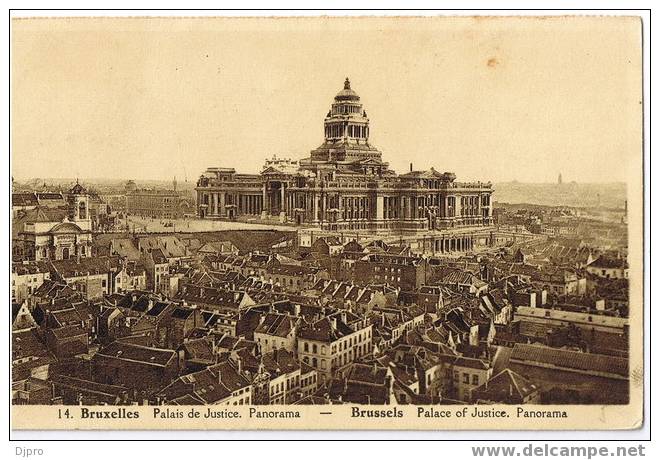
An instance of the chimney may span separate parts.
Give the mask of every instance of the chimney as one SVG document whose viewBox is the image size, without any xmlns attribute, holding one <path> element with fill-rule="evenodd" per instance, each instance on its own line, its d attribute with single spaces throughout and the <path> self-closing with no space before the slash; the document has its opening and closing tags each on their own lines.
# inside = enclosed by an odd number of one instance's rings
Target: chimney
<svg viewBox="0 0 660 460">
<path fill-rule="evenodd" d="M 410 166 L 410 172 L 414 171 L 413 170 L 413 164 L 411 161 Z"/>
</svg>

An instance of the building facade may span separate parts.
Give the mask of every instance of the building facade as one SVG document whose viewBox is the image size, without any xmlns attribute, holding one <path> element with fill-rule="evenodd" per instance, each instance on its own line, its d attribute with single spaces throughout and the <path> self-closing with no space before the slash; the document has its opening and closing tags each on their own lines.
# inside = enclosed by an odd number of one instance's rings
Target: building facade
<svg viewBox="0 0 660 460">
<path fill-rule="evenodd" d="M 92 221 L 90 213 L 89 195 L 86 189 L 77 182 L 69 191 L 62 207 L 49 208 L 44 205 L 40 205 L 30 210 L 18 212 L 14 217 L 12 225 L 12 247 L 13 255 L 16 260 L 65 260 L 71 258 L 87 257 L 91 256 L 92 237 Z"/>
<path fill-rule="evenodd" d="M 181 198 L 180 194 L 175 190 L 145 189 L 137 189 L 126 194 L 126 212 L 130 215 L 145 217 L 164 219 L 180 219 L 190 211 L 190 203 L 186 200 Z"/>
<path fill-rule="evenodd" d="M 398 176 L 382 159 L 382 154 L 370 141 L 369 119 L 357 93 L 352 89 L 347 78 L 343 89 L 336 95 L 324 122 L 324 142 L 298 163 L 272 161 L 258 174 L 239 174 L 232 168 L 208 168 L 196 183 L 198 217 L 212 219 L 235 219 L 241 216 L 271 216 L 300 225 L 311 225 L 332 231 L 355 230 L 401 231 L 438 230 L 460 227 L 489 226 L 493 224 L 491 198 L 492 184 L 479 182 L 465 183 L 457 182 L 454 173 L 440 173 L 432 168 L 427 171 L 412 171 Z"/>
</svg>

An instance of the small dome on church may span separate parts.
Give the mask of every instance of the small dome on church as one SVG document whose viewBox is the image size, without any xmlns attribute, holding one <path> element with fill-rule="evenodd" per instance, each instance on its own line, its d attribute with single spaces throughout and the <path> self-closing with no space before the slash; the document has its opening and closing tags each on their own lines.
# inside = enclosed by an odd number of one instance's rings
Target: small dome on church
<svg viewBox="0 0 660 460">
<path fill-rule="evenodd" d="M 75 185 L 69 190 L 69 194 L 75 195 L 79 195 L 86 194 L 87 190 L 77 181 Z"/>
<path fill-rule="evenodd" d="M 343 101 L 347 100 L 352 101 L 359 101 L 360 98 L 356 92 L 352 90 L 350 85 L 350 81 L 347 77 L 344 83 L 344 89 L 337 93 L 335 97 L 335 101 Z"/>
</svg>

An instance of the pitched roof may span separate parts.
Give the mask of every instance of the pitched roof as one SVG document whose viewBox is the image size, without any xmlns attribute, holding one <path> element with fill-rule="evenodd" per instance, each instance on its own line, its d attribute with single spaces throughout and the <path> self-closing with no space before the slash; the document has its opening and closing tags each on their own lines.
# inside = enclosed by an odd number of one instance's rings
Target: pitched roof
<svg viewBox="0 0 660 460">
<path fill-rule="evenodd" d="M 506 368 L 493 377 L 485 383 L 473 390 L 479 399 L 500 402 L 506 402 L 523 401 L 530 395 L 538 391 L 538 386 L 510 369 Z"/>
<path fill-rule="evenodd" d="M 629 374 L 629 359 L 623 358 L 613 356 L 559 349 L 536 345 L 530 345 L 518 343 L 514 345 L 510 358 L 510 362 L 518 362 L 522 364 L 550 366 L 560 369 L 610 374 L 622 377 L 628 378 Z"/>
<path fill-rule="evenodd" d="M 232 395 L 232 393 L 250 386 L 250 382 L 242 375 L 238 371 L 233 363 L 228 360 L 208 367 L 203 370 L 179 377 L 160 391 L 158 395 L 169 401 L 175 401 L 179 404 L 183 403 L 190 404 L 210 404 L 217 403 Z"/>
<path fill-rule="evenodd" d="M 115 341 L 110 344 L 96 353 L 94 360 L 99 356 L 112 359 L 143 363 L 143 364 L 162 367 L 167 365 L 171 360 L 176 358 L 176 354 L 175 350 L 155 348 Z"/>
<path fill-rule="evenodd" d="M 285 374 L 288 374 L 300 369 L 300 364 L 292 353 L 284 349 L 277 350 L 273 350 L 262 355 L 262 362 L 265 369 L 270 373 L 272 378 Z"/>
<path fill-rule="evenodd" d="M 269 313 L 263 319 L 257 327 L 254 332 L 281 337 L 287 337 L 294 329 L 296 322 L 291 316 L 283 314 Z"/>
<path fill-rule="evenodd" d="M 589 265 L 589 267 L 598 268 L 610 268 L 619 269 L 628 268 L 627 260 L 623 259 L 618 259 L 613 257 L 609 257 L 605 255 L 601 255 Z"/>
<path fill-rule="evenodd" d="M 78 260 L 74 259 L 62 260 L 55 260 L 51 262 L 54 269 L 61 277 L 66 278 L 80 277 L 90 275 L 104 274 L 118 270 L 121 265 L 119 257 L 115 256 L 103 256 L 99 257 L 91 257 L 81 258 Z"/>
<path fill-rule="evenodd" d="M 36 206 L 38 203 L 37 198 L 35 194 L 31 192 L 23 192 L 19 193 L 12 193 L 12 206 Z"/>
</svg>

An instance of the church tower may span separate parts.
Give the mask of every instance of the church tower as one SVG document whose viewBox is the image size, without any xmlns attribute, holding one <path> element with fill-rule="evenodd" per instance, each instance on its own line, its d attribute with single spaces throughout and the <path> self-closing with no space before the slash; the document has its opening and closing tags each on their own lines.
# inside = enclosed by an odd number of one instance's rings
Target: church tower
<svg viewBox="0 0 660 460">
<path fill-rule="evenodd" d="M 69 209 L 69 216 L 70 220 L 80 227 L 82 230 L 89 231 L 92 229 L 89 205 L 89 196 L 86 189 L 76 181 L 76 183 L 70 190 L 68 195 Z"/>
</svg>

